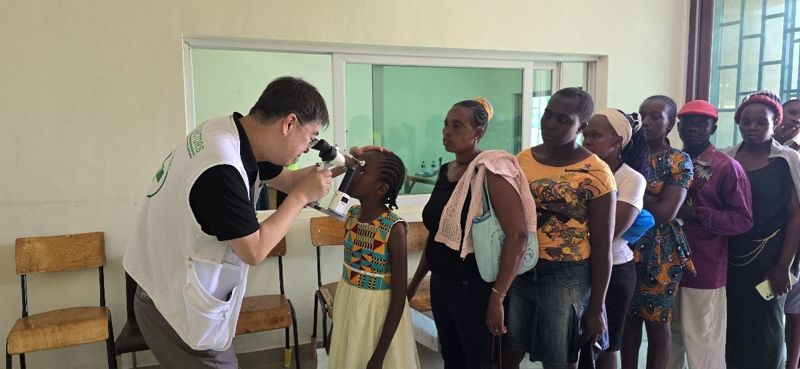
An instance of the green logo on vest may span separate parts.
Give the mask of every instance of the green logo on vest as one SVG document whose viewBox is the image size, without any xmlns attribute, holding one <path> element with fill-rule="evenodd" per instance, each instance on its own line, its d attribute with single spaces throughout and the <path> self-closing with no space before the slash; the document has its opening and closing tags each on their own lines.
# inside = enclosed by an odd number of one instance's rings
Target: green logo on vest
<svg viewBox="0 0 800 369">
<path fill-rule="evenodd" d="M 156 195 L 160 190 L 163 186 L 166 179 L 173 160 L 175 151 L 173 149 L 163 161 L 161 166 L 154 176 L 153 181 L 147 195 L 148 198 Z"/>
<path fill-rule="evenodd" d="M 187 137 L 187 143 L 186 143 L 189 156 L 191 158 L 201 152 L 204 148 L 203 137 L 201 127 L 202 129 L 202 124 L 192 131 Z"/>
</svg>

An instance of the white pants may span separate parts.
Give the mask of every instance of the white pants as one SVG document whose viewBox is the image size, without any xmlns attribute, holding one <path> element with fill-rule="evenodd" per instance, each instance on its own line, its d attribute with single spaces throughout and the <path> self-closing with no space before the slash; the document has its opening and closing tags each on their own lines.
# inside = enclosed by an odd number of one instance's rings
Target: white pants
<svg viewBox="0 0 800 369">
<path fill-rule="evenodd" d="M 684 369 L 688 362 L 688 369 L 726 369 L 725 358 L 727 311 L 726 287 L 715 289 L 697 289 L 680 287 L 675 296 L 672 323 L 671 321 L 672 345 L 667 369 Z"/>
</svg>

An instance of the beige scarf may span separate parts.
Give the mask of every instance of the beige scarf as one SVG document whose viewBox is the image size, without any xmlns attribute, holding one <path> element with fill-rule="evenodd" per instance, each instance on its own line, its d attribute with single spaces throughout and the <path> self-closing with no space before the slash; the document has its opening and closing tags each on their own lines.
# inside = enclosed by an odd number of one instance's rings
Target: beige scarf
<svg viewBox="0 0 800 369">
<path fill-rule="evenodd" d="M 514 156 L 502 150 L 488 150 L 480 153 L 470 164 L 458 182 L 440 217 L 439 228 L 434 240 L 440 242 L 455 250 L 461 250 L 460 257 L 464 258 L 469 254 L 474 252 L 471 233 L 473 220 L 489 209 L 483 209 L 482 196 L 486 171 L 502 176 L 516 191 L 523 208 L 527 228 L 529 232 L 536 232 L 536 222 L 537 216 L 535 202 L 529 189 L 528 182 L 520 165 Z M 465 201 L 471 187 L 472 195 L 467 214 L 465 229 L 461 228 L 460 220 Z M 462 244 L 462 234 L 464 235 Z"/>
</svg>

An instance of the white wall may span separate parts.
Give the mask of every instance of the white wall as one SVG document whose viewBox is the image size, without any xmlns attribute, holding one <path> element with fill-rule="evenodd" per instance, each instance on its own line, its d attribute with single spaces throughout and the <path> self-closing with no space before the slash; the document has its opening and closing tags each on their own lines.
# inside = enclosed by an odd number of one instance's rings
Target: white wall
<svg viewBox="0 0 800 369">
<path fill-rule="evenodd" d="M 121 259 L 143 191 L 164 155 L 185 133 L 181 36 L 207 36 L 401 46 L 607 55 L 601 62 L 598 88 L 606 93 L 608 104 L 630 110 L 649 94 L 665 93 L 682 102 L 685 63 L 687 2 L 671 0 L 568 0 L 450 1 L 410 0 L 394 2 L 361 0 L 321 1 L 238 0 L 232 1 L 171 0 L 104 1 L 6 0 L 0 4 L 0 33 L 3 56 L 0 60 L 0 111 L 3 115 L 0 142 L 0 298 L 0 334 L 6 334 L 20 314 L 19 280 L 14 271 L 13 244 L 16 237 L 105 230 L 107 245 L 107 293 L 117 332 L 125 322 Z M 30 280 L 32 313 L 65 304 L 95 302 L 96 275 L 70 272 L 63 276 L 36 276 Z M 301 342 L 308 340 L 313 283 L 310 247 L 301 245 L 309 236 L 300 221 L 290 235 L 288 290 L 300 313 Z M 103 344 L 29 355 L 31 368 L 99 368 L 105 365 Z M 239 341 L 240 350 L 252 350 L 261 345 L 277 345 L 282 335 L 276 332 Z M 275 275 L 269 265 L 254 273 L 258 280 Z M 60 287 L 69 282 L 82 283 L 80 288 Z M 267 291 L 273 287 L 258 286 L 253 292 Z"/>
</svg>

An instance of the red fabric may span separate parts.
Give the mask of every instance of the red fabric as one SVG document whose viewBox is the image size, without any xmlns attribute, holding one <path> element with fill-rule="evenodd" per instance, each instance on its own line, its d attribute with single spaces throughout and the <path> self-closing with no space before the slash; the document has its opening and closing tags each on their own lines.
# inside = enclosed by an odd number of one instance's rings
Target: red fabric
<svg viewBox="0 0 800 369">
<path fill-rule="evenodd" d="M 718 111 L 712 104 L 707 101 L 703 100 L 694 100 L 685 104 L 680 110 L 677 115 L 681 117 L 685 115 L 699 115 L 714 118 L 716 121 L 718 118 Z"/>
<path fill-rule="evenodd" d="M 737 109 L 733 120 L 738 124 L 740 119 L 742 110 L 748 105 L 756 103 L 766 105 L 774 112 L 775 116 L 774 124 L 777 128 L 782 122 L 783 111 L 781 101 L 776 95 L 756 94 L 751 94 L 745 98 Z"/>
</svg>

